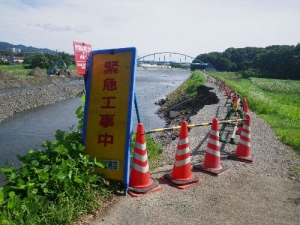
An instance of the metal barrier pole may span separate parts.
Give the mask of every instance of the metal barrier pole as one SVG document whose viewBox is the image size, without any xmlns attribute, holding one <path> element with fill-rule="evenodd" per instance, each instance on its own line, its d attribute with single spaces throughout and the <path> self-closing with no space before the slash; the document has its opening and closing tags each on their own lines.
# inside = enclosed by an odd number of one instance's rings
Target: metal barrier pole
<svg viewBox="0 0 300 225">
<path fill-rule="evenodd" d="M 134 91 L 134 103 L 136 111 L 137 119 L 139 124 L 141 121 L 140 120 L 140 116 L 138 106 L 136 94 Z"/>
<path fill-rule="evenodd" d="M 161 132 L 170 131 L 178 130 L 182 127 L 180 126 L 174 126 L 176 127 L 166 128 L 160 128 L 152 130 L 145 132 L 145 134 L 153 133 L 157 132 Z M 242 121 L 245 121 L 245 119 L 237 119 L 235 120 L 227 120 L 219 121 L 218 125 L 219 124 L 235 124 Z M 186 126 L 189 128 L 193 128 L 201 126 L 207 126 L 212 125 L 212 122 L 208 122 L 210 123 L 193 124 L 190 124 Z"/>
</svg>

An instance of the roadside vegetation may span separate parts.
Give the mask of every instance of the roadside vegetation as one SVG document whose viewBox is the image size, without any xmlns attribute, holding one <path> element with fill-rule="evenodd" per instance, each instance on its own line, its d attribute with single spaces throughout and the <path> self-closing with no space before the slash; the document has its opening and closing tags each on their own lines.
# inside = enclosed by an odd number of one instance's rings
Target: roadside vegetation
<svg viewBox="0 0 300 225">
<path fill-rule="evenodd" d="M 246 98 L 248 104 L 250 109 L 266 121 L 272 128 L 278 137 L 280 141 L 294 148 L 300 156 L 300 135 L 299 137 L 300 129 L 300 80 L 284 80 L 260 78 L 252 78 L 244 79 L 241 73 L 223 73 L 216 72 L 207 74 L 222 81 L 229 85 L 241 95 L 241 97 Z"/>
</svg>

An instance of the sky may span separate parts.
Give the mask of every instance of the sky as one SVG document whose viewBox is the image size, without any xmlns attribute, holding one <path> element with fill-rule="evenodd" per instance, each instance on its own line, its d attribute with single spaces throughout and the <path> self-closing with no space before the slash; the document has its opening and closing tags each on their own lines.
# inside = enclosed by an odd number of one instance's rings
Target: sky
<svg viewBox="0 0 300 225">
<path fill-rule="evenodd" d="M 136 47 L 138 57 L 157 52 L 176 52 L 194 57 L 200 54 L 212 52 L 222 52 L 231 47 L 235 48 L 254 47 L 266 47 L 272 45 L 297 45 L 300 41 L 300 0 L 0 0 L 0 41 L 9 43 L 48 49 L 73 54 L 73 41 L 87 43 L 92 45 L 92 50 L 97 50 L 130 47 Z"/>
</svg>

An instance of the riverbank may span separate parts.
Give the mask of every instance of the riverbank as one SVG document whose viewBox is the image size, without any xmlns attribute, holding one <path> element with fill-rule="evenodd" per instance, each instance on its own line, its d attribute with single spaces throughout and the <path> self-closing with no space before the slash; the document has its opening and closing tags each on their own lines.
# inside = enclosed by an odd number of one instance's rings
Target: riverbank
<svg viewBox="0 0 300 225">
<path fill-rule="evenodd" d="M 27 78 L 19 79 L 14 77 L 7 72 L 0 72 L 0 90 L 6 90 L 0 96 L 0 122 L 5 119 L 10 117 L 16 113 L 41 106 L 43 106 L 67 99 L 76 97 L 78 93 L 84 90 L 83 77 L 76 74 L 70 74 L 70 76 L 65 75 L 59 76 L 48 76 L 41 70 L 37 68 L 32 71 L 30 76 Z M 79 80 L 78 84 L 67 83 L 75 80 Z"/>
</svg>

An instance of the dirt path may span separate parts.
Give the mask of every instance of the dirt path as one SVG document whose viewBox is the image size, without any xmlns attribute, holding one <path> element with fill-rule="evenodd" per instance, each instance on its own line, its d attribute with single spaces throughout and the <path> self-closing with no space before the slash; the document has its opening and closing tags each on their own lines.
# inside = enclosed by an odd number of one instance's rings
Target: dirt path
<svg viewBox="0 0 300 225">
<path fill-rule="evenodd" d="M 164 165 L 153 171 L 150 167 L 151 176 L 159 181 L 164 189 L 138 198 L 128 196 L 116 196 L 106 212 L 99 215 L 91 222 L 85 223 L 94 225 L 107 224 L 123 225 L 168 224 L 207 224 L 222 225 L 227 224 L 288 225 L 300 225 L 300 177 L 294 173 L 294 167 L 300 165 L 299 159 L 292 149 L 280 143 L 270 128 L 265 122 L 250 111 L 251 121 L 251 154 L 256 155 L 257 158 L 253 164 L 248 164 L 227 159 L 228 154 L 235 152 L 236 146 L 228 144 L 221 144 L 221 162 L 223 167 L 230 167 L 229 171 L 218 177 L 211 176 L 200 172 L 193 172 L 197 178 L 203 179 L 202 183 L 185 190 L 179 190 L 163 182 L 158 178 L 170 173 L 173 167 L 172 162 L 174 158 L 178 140 L 172 141 L 169 145 L 164 147 Z M 189 133 L 190 151 L 192 165 L 197 165 L 203 162 L 207 144 L 210 127 L 193 128 Z M 191 117 L 191 123 L 210 122 L 213 117 L 224 118 L 228 109 L 224 105 L 226 100 L 223 93 L 213 89 L 220 100 L 219 104 L 208 105 L 203 108 L 195 115 Z"/>
</svg>

